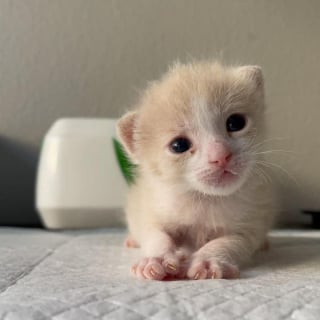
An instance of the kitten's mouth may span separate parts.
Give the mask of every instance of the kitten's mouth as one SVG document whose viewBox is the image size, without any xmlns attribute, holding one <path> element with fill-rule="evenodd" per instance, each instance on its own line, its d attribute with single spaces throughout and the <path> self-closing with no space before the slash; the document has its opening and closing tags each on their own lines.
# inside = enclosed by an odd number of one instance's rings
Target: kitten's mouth
<svg viewBox="0 0 320 320">
<path fill-rule="evenodd" d="M 230 170 L 224 169 L 217 172 L 213 172 L 199 177 L 201 182 L 207 185 L 213 186 L 220 187 L 226 186 L 232 183 L 239 178 L 237 173 Z"/>
</svg>

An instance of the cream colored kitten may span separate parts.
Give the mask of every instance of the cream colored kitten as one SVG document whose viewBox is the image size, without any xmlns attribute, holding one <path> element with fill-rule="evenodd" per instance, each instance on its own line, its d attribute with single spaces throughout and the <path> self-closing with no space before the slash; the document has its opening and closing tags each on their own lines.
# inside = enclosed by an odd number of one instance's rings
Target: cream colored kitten
<svg viewBox="0 0 320 320">
<path fill-rule="evenodd" d="M 262 136 L 264 125 L 264 96 L 262 70 L 256 66 L 228 67 L 217 63 L 201 62 L 183 65 L 178 63 L 158 81 L 152 83 L 144 93 L 136 109 L 124 115 L 118 122 L 118 134 L 129 156 L 138 166 L 135 183 L 130 189 L 126 211 L 130 236 L 127 241 L 127 246 L 140 246 L 144 257 L 132 267 L 132 271 L 137 277 L 159 280 L 172 276 L 193 279 L 220 278 L 233 278 L 239 276 L 239 268 L 265 241 L 267 232 L 273 219 L 273 200 L 270 190 L 258 173 L 257 154 L 257 147 Z"/>
</svg>

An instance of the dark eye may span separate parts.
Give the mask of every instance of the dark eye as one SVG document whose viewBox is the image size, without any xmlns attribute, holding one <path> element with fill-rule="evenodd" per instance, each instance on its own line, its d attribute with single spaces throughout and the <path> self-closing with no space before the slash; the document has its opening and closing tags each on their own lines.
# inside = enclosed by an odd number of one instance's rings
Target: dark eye
<svg viewBox="0 0 320 320">
<path fill-rule="evenodd" d="M 226 122 L 226 128 L 228 132 L 236 132 L 242 130 L 246 125 L 246 119 L 244 115 L 240 114 L 233 114 L 229 116 Z"/>
<path fill-rule="evenodd" d="M 181 137 L 177 137 L 179 138 L 175 138 L 170 144 L 169 147 L 171 152 L 176 153 L 183 153 L 190 149 L 192 144 L 191 145 L 191 141 L 187 138 Z"/>
</svg>

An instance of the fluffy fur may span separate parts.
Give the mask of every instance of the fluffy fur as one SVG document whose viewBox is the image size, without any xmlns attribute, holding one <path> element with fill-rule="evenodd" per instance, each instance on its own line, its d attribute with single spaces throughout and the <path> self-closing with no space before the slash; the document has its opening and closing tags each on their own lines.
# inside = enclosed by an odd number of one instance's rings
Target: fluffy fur
<svg viewBox="0 0 320 320">
<path fill-rule="evenodd" d="M 233 278 L 239 276 L 239 266 L 247 261 L 256 250 L 263 245 L 268 230 L 273 220 L 273 198 L 269 186 L 260 174 L 258 147 L 262 140 L 264 128 L 264 96 L 263 79 L 261 69 L 256 66 L 228 67 L 215 62 L 201 62 L 186 64 L 176 64 L 158 81 L 151 83 L 142 96 L 136 108 L 123 116 L 118 123 L 118 134 L 129 156 L 138 166 L 135 183 L 130 189 L 126 211 L 130 236 L 127 241 L 128 246 L 140 246 L 144 257 L 132 267 L 132 271 L 137 277 L 160 280 L 170 277 L 197 279 L 214 278 Z M 234 113 L 245 115 L 246 125 L 244 129 L 238 132 L 227 132 L 226 127 L 226 119 Z M 177 136 L 189 138 L 193 146 L 185 153 L 177 154 L 170 151 L 170 144 Z M 220 158 L 221 148 L 229 153 L 231 158 L 225 166 L 217 166 L 216 158 Z"/>
</svg>

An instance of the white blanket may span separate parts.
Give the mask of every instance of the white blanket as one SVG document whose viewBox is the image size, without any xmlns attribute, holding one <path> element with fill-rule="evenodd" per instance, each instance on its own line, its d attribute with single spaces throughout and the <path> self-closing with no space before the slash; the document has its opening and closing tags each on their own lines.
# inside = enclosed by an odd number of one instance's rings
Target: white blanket
<svg viewBox="0 0 320 320">
<path fill-rule="evenodd" d="M 126 249 L 121 245 L 126 234 L 121 230 L 98 230 L 54 233 L 49 231 L 8 228 L 0 228 L 0 319 L 11 320 L 73 319 L 77 320 L 88 319 L 173 319 L 177 320 L 196 319 L 266 319 L 270 320 L 285 319 L 320 319 L 320 232 L 310 231 L 276 231 L 271 234 L 271 251 L 259 253 L 249 268 L 243 271 L 239 280 L 170 281 L 163 282 L 136 280 L 129 275 L 129 266 L 139 253 L 137 249 Z"/>
</svg>

